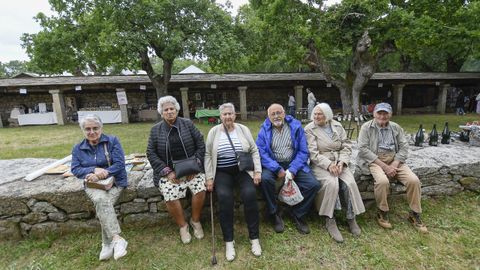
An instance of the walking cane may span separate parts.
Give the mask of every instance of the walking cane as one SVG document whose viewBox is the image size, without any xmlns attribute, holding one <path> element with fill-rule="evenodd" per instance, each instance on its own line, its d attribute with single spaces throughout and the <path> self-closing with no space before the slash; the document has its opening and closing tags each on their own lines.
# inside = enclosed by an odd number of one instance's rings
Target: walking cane
<svg viewBox="0 0 480 270">
<path fill-rule="evenodd" d="M 215 238 L 214 225 L 213 206 L 213 192 L 214 191 L 210 192 L 210 210 L 211 218 L 211 222 L 212 246 L 212 256 L 211 263 L 212 265 L 216 265 L 217 263 L 217 261 L 215 253 Z"/>
</svg>

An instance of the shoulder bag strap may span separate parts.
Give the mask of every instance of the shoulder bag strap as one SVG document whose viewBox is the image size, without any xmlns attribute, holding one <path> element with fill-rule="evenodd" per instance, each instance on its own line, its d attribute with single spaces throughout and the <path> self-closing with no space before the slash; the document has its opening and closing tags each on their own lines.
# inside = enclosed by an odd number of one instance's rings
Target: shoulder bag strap
<svg viewBox="0 0 480 270">
<path fill-rule="evenodd" d="M 189 157 L 184 144 L 183 141 L 180 131 L 177 127 L 174 128 L 177 128 L 178 133 L 184 152 L 186 156 L 186 158 L 190 158 Z M 173 128 L 171 128 L 167 135 L 167 139 L 166 137 L 167 142 L 167 146 L 169 154 L 173 162 L 173 157 L 171 153 L 170 145 L 169 140 L 169 136 L 172 129 Z"/>
<path fill-rule="evenodd" d="M 104 145 L 104 150 L 106 159 L 109 167 L 111 166 L 110 155 L 108 151 L 107 144 L 106 142 Z"/>
<path fill-rule="evenodd" d="M 236 154 L 236 150 L 230 137 L 229 134 L 228 130 L 225 125 L 223 125 L 225 130 L 225 132 L 232 148 L 235 154 Z"/>
</svg>

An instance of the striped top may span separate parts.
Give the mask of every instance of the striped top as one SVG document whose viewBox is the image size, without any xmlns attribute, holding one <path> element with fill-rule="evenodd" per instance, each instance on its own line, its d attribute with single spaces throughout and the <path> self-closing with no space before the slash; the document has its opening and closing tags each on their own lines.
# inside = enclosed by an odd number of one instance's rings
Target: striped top
<svg viewBox="0 0 480 270">
<path fill-rule="evenodd" d="M 225 132 L 221 132 L 219 142 L 217 153 L 218 153 L 217 160 L 217 168 L 224 168 L 238 165 L 238 162 L 236 158 L 236 155 L 232 148 L 227 136 Z M 229 133 L 230 137 L 235 147 L 236 151 L 243 151 L 242 145 L 238 137 L 237 131 L 236 129 Z"/>
<path fill-rule="evenodd" d="M 387 127 L 383 127 L 383 128 L 376 125 L 378 132 L 378 151 L 381 152 L 390 152 L 395 151 L 395 144 L 393 131 L 389 125 Z"/>
<path fill-rule="evenodd" d="M 272 129 L 272 143 L 271 148 L 274 156 L 277 162 L 290 162 L 292 158 L 293 154 L 293 146 L 290 131 L 288 124 L 284 121 L 281 131 L 274 127 Z"/>
</svg>

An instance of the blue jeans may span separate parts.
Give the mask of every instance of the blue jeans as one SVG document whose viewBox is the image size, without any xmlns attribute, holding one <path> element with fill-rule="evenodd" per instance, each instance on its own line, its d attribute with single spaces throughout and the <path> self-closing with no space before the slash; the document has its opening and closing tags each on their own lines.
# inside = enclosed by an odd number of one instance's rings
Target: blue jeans
<svg viewBox="0 0 480 270">
<path fill-rule="evenodd" d="M 315 197 L 321 186 L 319 181 L 317 181 L 311 172 L 306 173 L 300 169 L 294 179 L 295 182 L 298 186 L 301 192 L 304 197 L 304 200 L 298 204 L 292 207 L 292 212 L 297 218 L 301 218 L 307 214 L 311 206 L 314 201 Z M 262 166 L 262 177 L 261 186 L 263 194 L 267 204 L 269 214 L 272 215 L 277 213 L 277 194 L 275 190 L 275 184 L 277 180 L 277 174 L 269 170 Z M 288 169 L 288 163 L 279 163 L 285 170 Z"/>
</svg>

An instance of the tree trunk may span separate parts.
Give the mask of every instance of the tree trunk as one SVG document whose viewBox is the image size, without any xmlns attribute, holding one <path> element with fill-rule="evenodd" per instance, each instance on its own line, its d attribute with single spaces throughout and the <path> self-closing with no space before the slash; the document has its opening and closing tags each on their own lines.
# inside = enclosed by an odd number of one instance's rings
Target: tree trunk
<svg viewBox="0 0 480 270">
<path fill-rule="evenodd" d="M 447 59 L 447 72 L 459 72 L 463 64 L 463 60 L 462 63 L 459 63 L 459 61 L 456 61 L 454 57 L 450 56 L 448 56 Z"/>
<path fill-rule="evenodd" d="M 360 113 L 359 107 L 360 105 L 360 94 L 363 88 L 367 83 L 369 79 L 373 76 L 376 65 L 375 58 L 370 54 L 369 49 L 371 45 L 371 40 L 368 34 L 368 31 L 365 31 L 360 40 L 356 44 L 354 57 L 353 57 L 349 72 L 352 79 L 347 81 L 351 81 L 352 101 L 352 110 L 355 117 L 358 117 Z"/>
<path fill-rule="evenodd" d="M 342 105 L 342 113 L 345 115 L 351 114 L 352 112 L 352 100 L 351 89 L 345 86 L 340 88 L 338 88 L 340 92 L 341 99 Z"/>
<path fill-rule="evenodd" d="M 154 70 L 149 57 L 148 56 L 148 50 L 143 50 L 145 51 L 140 52 L 140 56 L 143 70 L 145 70 L 151 81 L 156 90 L 157 99 L 168 94 L 168 86 L 171 76 L 171 72 L 173 64 L 173 60 L 169 60 L 163 59 L 163 75 L 157 74 Z"/>
</svg>

